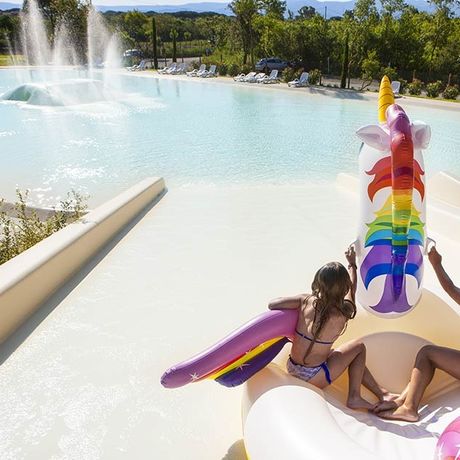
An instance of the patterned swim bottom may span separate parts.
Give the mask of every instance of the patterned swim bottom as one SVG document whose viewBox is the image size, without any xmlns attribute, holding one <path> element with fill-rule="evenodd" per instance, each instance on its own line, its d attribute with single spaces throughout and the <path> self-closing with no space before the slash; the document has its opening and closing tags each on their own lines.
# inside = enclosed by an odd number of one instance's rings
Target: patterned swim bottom
<svg viewBox="0 0 460 460">
<path fill-rule="evenodd" d="M 307 382 L 319 373 L 321 369 L 324 370 L 325 376 L 328 383 L 331 384 L 331 380 L 329 370 L 326 362 L 314 367 L 309 367 L 295 363 L 290 356 L 287 362 L 287 369 L 290 374 Z"/>
</svg>

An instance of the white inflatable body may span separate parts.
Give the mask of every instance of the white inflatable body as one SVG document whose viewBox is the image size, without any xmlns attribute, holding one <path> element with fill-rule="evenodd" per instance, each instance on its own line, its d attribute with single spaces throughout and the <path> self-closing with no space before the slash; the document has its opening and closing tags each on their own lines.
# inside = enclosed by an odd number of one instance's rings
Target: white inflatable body
<svg viewBox="0 0 460 460">
<path fill-rule="evenodd" d="M 348 388 L 348 381 L 346 373 L 323 391 L 288 374 L 284 368 L 290 350 L 288 344 L 276 360 L 249 380 L 245 385 L 242 407 L 244 442 L 248 457 L 252 460 L 338 460 L 433 460 L 438 437 L 448 425 L 460 415 L 460 382 L 441 372 L 437 372 L 422 401 L 421 420 L 417 423 L 392 422 L 383 420 L 372 414 L 349 410 L 345 405 Z M 362 309 L 358 310 L 358 317 L 351 322 L 340 343 L 362 336 L 367 349 L 367 365 L 378 381 L 391 391 L 400 392 L 407 384 L 417 351 L 428 342 L 460 349 L 460 339 L 458 333 L 460 317 L 452 311 L 452 306 L 425 289 L 418 307 L 407 314 L 388 322 Z M 432 314 L 436 310 L 436 325 L 428 320 Z M 362 392 L 369 401 L 375 401 L 369 393 Z M 376 332 L 366 336 L 371 330 Z M 386 328 L 394 329 L 390 333 Z"/>
</svg>

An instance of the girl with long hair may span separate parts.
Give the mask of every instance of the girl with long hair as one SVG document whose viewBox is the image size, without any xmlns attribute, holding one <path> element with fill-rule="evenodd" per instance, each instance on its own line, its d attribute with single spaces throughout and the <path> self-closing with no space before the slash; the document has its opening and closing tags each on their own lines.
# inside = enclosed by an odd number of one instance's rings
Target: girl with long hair
<svg viewBox="0 0 460 460">
<path fill-rule="evenodd" d="M 290 356 L 286 367 L 290 374 L 322 389 L 335 380 L 348 368 L 349 386 L 347 406 L 353 409 L 373 410 L 375 406 L 361 396 L 361 384 L 377 396 L 380 402 L 392 400 L 397 396 L 380 387 L 366 366 L 366 347 L 359 339 L 345 343 L 336 349 L 332 348 L 333 343 L 345 331 L 348 321 L 354 318 L 356 314 L 355 295 L 357 278 L 355 249 L 351 246 L 345 253 L 348 263 L 348 271 L 340 262 L 332 262 L 325 265 L 318 270 L 311 285 L 312 293 L 276 299 L 269 303 L 269 309 L 299 309 L 298 320 Z"/>
</svg>

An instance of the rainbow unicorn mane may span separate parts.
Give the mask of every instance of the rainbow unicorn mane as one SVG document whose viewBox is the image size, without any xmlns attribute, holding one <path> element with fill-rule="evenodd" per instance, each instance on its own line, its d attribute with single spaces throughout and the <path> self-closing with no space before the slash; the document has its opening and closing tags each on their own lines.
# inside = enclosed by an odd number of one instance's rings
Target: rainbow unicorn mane
<svg viewBox="0 0 460 460">
<path fill-rule="evenodd" d="M 425 239 L 424 206 L 425 192 L 423 162 L 420 150 L 428 145 L 430 134 L 429 127 L 423 124 L 412 124 L 404 110 L 395 103 L 388 78 L 383 77 L 379 95 L 379 118 L 380 126 L 372 125 L 360 129 L 357 134 L 364 142 L 360 155 L 360 167 L 367 194 L 362 196 L 366 209 L 371 209 L 374 218 L 371 222 L 364 220 L 367 231 L 363 233 L 362 244 L 363 248 L 360 272 L 362 283 L 365 290 L 364 305 L 381 314 L 408 312 L 414 305 L 413 295 L 408 299 L 408 276 L 416 280 L 416 289 L 420 291 L 423 274 L 423 248 Z M 375 297 L 377 287 L 372 281 L 383 276 L 385 277 L 381 294 L 377 303 L 372 304 L 370 299 Z M 370 169 L 364 166 L 370 164 Z"/>
</svg>

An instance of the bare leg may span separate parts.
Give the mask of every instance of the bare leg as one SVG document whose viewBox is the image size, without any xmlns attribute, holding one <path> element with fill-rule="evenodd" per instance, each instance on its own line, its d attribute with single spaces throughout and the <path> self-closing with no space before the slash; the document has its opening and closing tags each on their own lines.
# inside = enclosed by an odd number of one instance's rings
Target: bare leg
<svg viewBox="0 0 460 460">
<path fill-rule="evenodd" d="M 330 372 L 330 376 L 332 381 L 336 380 L 348 367 L 349 379 L 349 389 L 347 402 L 347 406 L 353 409 L 362 409 L 371 410 L 375 407 L 370 403 L 361 397 L 360 387 L 363 381 L 365 370 L 366 349 L 363 343 L 358 341 L 353 341 L 345 344 L 332 352 L 327 360 L 327 364 Z M 309 382 L 322 388 L 327 385 L 324 374 L 320 373 Z"/>
<path fill-rule="evenodd" d="M 367 367 L 365 367 L 364 372 L 363 379 L 362 383 L 364 387 L 371 391 L 381 402 L 392 401 L 396 399 L 398 395 L 391 393 L 387 390 L 379 385 Z"/>
<path fill-rule="evenodd" d="M 378 413 L 382 418 L 400 420 L 413 422 L 418 420 L 418 408 L 423 395 L 428 385 L 432 380 L 436 367 L 448 373 L 456 379 L 460 379 L 460 351 L 442 347 L 429 345 L 423 347 L 417 355 L 410 382 L 407 389 L 404 401 L 400 406 L 393 411 Z"/>
</svg>

